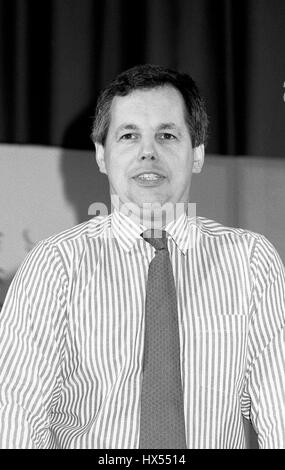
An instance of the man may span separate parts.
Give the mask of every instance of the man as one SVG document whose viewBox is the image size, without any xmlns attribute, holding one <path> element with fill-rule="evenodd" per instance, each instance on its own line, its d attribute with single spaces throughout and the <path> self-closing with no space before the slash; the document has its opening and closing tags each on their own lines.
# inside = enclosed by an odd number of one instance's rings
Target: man
<svg viewBox="0 0 285 470">
<path fill-rule="evenodd" d="M 225 227 L 215 222 L 188 214 L 191 175 L 202 170 L 207 132 L 207 115 L 196 85 L 189 76 L 156 66 L 144 65 L 128 70 L 116 78 L 102 93 L 98 103 L 92 136 L 96 147 L 96 158 L 101 172 L 107 174 L 114 206 L 111 214 L 106 217 L 100 216 L 41 242 L 30 252 L 14 279 L 2 311 L 0 338 L 1 422 L 0 439 L 2 447 L 27 448 L 158 448 L 244 448 L 245 442 L 242 417 L 250 419 L 257 433 L 260 448 L 285 448 L 285 325 L 284 268 L 276 251 L 263 236 L 246 230 Z M 164 302 L 162 312 L 167 312 L 172 297 L 168 295 L 174 285 L 176 301 L 170 305 L 175 314 L 165 326 L 163 315 L 159 317 L 158 331 L 152 328 L 152 307 L 160 315 L 160 303 Z M 159 371 L 164 355 L 174 364 L 162 390 L 163 375 L 169 372 L 167 364 Z M 164 278 L 170 274 L 175 282 L 167 280 L 169 288 L 161 291 Z M 164 414 L 174 420 L 164 433 Z M 158 259 L 156 275 L 151 278 L 151 265 Z M 170 271 L 160 270 L 163 255 L 164 266 L 171 266 Z M 148 424 L 153 441 L 147 444 Z M 152 383 L 147 385 L 148 376 L 152 377 Z M 159 347 L 167 344 L 162 354 Z"/>
</svg>

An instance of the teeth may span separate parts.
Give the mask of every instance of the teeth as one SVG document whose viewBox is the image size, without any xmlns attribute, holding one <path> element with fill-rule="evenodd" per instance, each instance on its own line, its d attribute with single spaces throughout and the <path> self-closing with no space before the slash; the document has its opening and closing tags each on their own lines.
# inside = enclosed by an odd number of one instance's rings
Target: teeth
<svg viewBox="0 0 285 470">
<path fill-rule="evenodd" d="M 149 174 L 142 174 L 137 177 L 141 179 L 151 180 L 155 180 L 161 178 L 161 176 L 156 174 L 152 174 L 148 173 Z"/>
</svg>

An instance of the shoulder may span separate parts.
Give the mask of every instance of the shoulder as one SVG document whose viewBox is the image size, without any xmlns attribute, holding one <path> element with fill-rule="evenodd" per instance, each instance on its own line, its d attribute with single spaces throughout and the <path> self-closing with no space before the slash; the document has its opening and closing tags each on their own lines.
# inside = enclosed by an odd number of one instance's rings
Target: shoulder
<svg viewBox="0 0 285 470">
<path fill-rule="evenodd" d="M 99 216 L 89 220 L 41 240 L 36 244 L 32 250 L 28 253 L 21 266 L 20 271 L 24 269 L 36 269 L 37 266 L 49 266 L 50 269 L 54 269 L 58 266 L 65 272 L 69 271 L 70 266 L 75 259 L 79 259 L 89 246 L 91 239 L 100 245 L 101 240 L 108 229 L 110 221 L 110 216 L 103 217 Z"/>
<path fill-rule="evenodd" d="M 215 239 L 218 244 L 219 240 L 223 245 L 234 246 L 238 249 L 241 256 L 245 255 L 249 259 L 251 264 L 273 266 L 280 268 L 283 264 L 276 249 L 270 240 L 265 236 L 263 234 L 242 228 L 226 226 L 216 221 L 203 217 L 197 217 L 197 226 L 201 237 Z"/>
<path fill-rule="evenodd" d="M 219 222 L 214 220 L 203 217 L 197 217 L 197 225 L 202 235 L 219 238 L 220 237 L 230 237 L 238 239 L 241 238 L 246 238 L 251 239 L 257 241 L 261 237 L 263 237 L 263 235 L 243 228 L 237 227 L 226 226 Z"/>
<path fill-rule="evenodd" d="M 97 216 L 87 221 L 72 227 L 61 232 L 53 235 L 43 240 L 42 239 L 42 243 L 52 246 L 60 247 L 66 244 L 70 244 L 70 245 L 82 242 L 82 243 L 86 242 L 90 238 L 98 238 L 103 235 L 110 225 L 110 216 Z"/>
<path fill-rule="evenodd" d="M 233 243 L 240 243 L 246 246 L 254 248 L 256 244 L 260 244 L 266 246 L 271 245 L 264 235 L 244 228 L 227 226 L 219 222 L 203 217 L 197 217 L 197 221 L 196 224 L 200 235 L 206 238 L 208 237 L 223 242 L 227 241 Z"/>
</svg>

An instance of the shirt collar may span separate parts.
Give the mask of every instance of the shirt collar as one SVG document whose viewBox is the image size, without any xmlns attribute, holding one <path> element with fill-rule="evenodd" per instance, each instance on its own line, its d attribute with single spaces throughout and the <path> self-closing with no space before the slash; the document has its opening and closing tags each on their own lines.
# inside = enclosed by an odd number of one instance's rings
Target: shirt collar
<svg viewBox="0 0 285 470">
<path fill-rule="evenodd" d="M 141 238 L 140 234 L 148 228 L 141 224 L 137 224 L 129 217 L 115 208 L 114 211 L 111 215 L 111 228 L 113 236 L 117 239 L 121 247 L 126 251 L 130 251 L 136 242 Z M 173 220 L 166 225 L 164 229 L 173 240 L 179 249 L 185 254 L 191 246 L 191 241 L 193 238 L 192 228 L 198 225 L 196 217 L 188 217 L 184 211 L 176 220 Z"/>
</svg>

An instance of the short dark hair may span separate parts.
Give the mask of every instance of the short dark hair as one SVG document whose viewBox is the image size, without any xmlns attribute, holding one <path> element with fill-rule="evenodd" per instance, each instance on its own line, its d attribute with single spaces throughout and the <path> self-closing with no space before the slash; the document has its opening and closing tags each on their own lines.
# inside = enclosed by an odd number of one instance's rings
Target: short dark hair
<svg viewBox="0 0 285 470">
<path fill-rule="evenodd" d="M 105 143 L 110 123 L 110 110 L 113 98 L 116 96 L 125 96 L 137 89 L 149 89 L 167 85 L 172 85 L 181 93 L 185 103 L 186 113 L 185 117 L 189 130 L 193 148 L 206 143 L 207 137 L 208 119 L 203 98 L 201 96 L 197 86 L 193 79 L 187 73 L 180 73 L 169 68 L 148 64 L 136 66 L 121 73 L 102 91 L 98 98 L 91 137 L 93 141 L 104 145 Z"/>
</svg>

